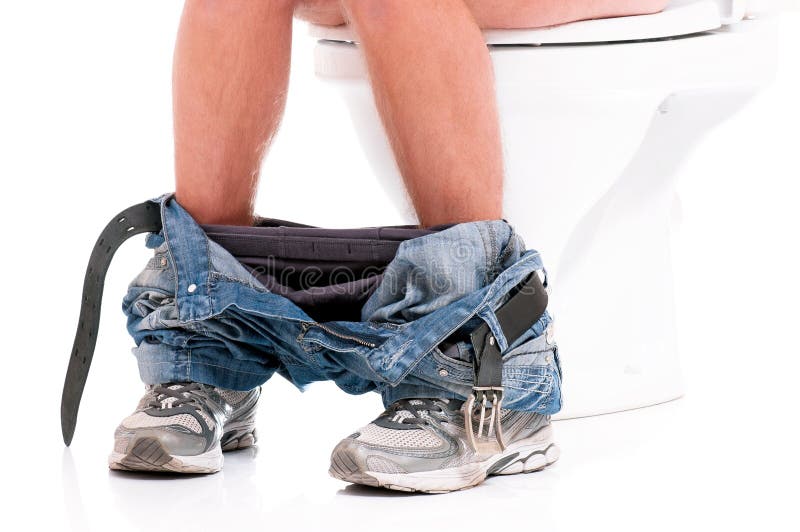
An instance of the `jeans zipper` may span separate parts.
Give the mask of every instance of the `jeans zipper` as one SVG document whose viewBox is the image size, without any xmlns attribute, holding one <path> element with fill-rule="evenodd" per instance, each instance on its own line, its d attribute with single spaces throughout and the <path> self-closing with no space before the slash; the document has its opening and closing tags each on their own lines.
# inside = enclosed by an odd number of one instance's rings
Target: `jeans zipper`
<svg viewBox="0 0 800 532">
<path fill-rule="evenodd" d="M 337 332 L 328 327 L 323 324 L 317 323 L 312 323 L 307 326 L 313 326 L 318 327 L 329 334 L 338 338 L 355 342 L 365 347 L 376 348 L 378 345 L 364 340 L 355 336 L 347 335 Z"/>
</svg>

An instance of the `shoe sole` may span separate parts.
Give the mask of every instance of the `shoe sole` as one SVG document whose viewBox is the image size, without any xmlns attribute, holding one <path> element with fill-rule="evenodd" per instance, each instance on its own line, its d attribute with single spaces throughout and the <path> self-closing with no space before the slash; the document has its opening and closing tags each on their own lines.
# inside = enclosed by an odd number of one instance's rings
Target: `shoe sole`
<svg viewBox="0 0 800 532">
<path fill-rule="evenodd" d="M 222 436 L 220 444 L 223 452 L 233 451 L 250 447 L 254 445 L 257 441 L 257 434 L 251 423 L 237 428 L 230 429 Z"/>
<path fill-rule="evenodd" d="M 347 482 L 407 492 L 444 493 L 466 489 L 479 485 L 490 475 L 507 475 L 539 471 L 557 461 L 560 455 L 560 449 L 552 442 L 552 427 L 548 426 L 539 431 L 533 436 L 512 444 L 501 453 L 481 462 L 476 462 L 453 468 L 412 473 L 384 473 L 368 471 L 359 471 L 358 467 L 345 452 L 333 454 L 329 474 L 333 477 Z"/>
<path fill-rule="evenodd" d="M 111 470 L 163 473 L 198 474 L 208 474 L 220 471 L 223 465 L 223 452 L 246 448 L 252 446 L 256 442 L 257 438 L 255 429 L 244 428 L 226 432 L 221 440 L 221 444 L 203 454 L 195 455 L 171 455 L 156 438 L 140 438 L 124 453 L 112 452 L 107 462 Z"/>
<path fill-rule="evenodd" d="M 222 452 L 219 445 L 207 452 L 197 455 L 173 455 L 166 451 L 160 441 L 155 438 L 142 438 L 134 442 L 125 453 L 112 453 L 109 457 L 108 464 L 110 469 L 128 471 L 177 473 L 192 474 L 214 473 L 222 469 L 223 459 Z"/>
</svg>

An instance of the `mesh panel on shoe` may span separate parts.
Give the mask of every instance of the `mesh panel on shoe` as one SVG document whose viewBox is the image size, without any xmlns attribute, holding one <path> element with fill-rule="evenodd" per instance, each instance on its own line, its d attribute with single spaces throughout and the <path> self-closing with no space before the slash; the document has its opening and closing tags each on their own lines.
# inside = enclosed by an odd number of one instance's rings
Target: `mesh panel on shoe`
<svg viewBox="0 0 800 532">
<path fill-rule="evenodd" d="M 215 426 L 214 422 L 211 417 L 207 414 L 205 410 L 201 409 L 198 412 L 205 422 L 209 429 L 213 430 Z"/>
<path fill-rule="evenodd" d="M 148 389 L 141 399 L 137 405 L 136 410 L 141 410 L 147 408 L 150 402 L 155 399 L 155 395 L 148 386 Z"/>
<path fill-rule="evenodd" d="M 404 469 L 395 463 L 383 457 L 373 455 L 368 457 L 366 460 L 366 464 L 369 471 L 378 473 L 399 474 L 408 473 Z"/>
<path fill-rule="evenodd" d="M 237 391 L 224 389 L 220 388 L 216 388 L 216 392 L 230 405 L 235 405 L 239 403 L 246 398 L 249 392 L 243 391 Z"/>
<path fill-rule="evenodd" d="M 173 416 L 165 417 L 151 416 L 144 412 L 138 412 L 125 419 L 122 423 L 124 427 L 132 429 L 141 428 L 148 428 L 172 425 L 179 425 L 188 428 L 196 433 L 201 433 L 202 429 L 199 422 L 190 414 L 180 414 Z"/>
<path fill-rule="evenodd" d="M 442 445 L 442 440 L 428 431 L 416 429 L 403 430 L 395 429 L 390 429 L 378 426 L 374 424 L 370 424 L 358 431 L 361 433 L 357 440 L 370 444 L 388 447 L 395 447 L 434 448 Z"/>
</svg>

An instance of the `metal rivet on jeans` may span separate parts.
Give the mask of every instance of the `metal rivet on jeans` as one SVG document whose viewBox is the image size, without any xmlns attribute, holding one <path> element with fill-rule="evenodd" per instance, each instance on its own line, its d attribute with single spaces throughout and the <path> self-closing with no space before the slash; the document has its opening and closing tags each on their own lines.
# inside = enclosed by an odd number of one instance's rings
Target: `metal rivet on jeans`
<svg viewBox="0 0 800 532">
<path fill-rule="evenodd" d="M 187 288 L 187 291 L 190 293 L 194 293 L 197 288 L 196 284 L 192 283 L 194 284 L 190 284 Z"/>
<path fill-rule="evenodd" d="M 447 370 L 445 369 L 440 369 L 438 372 L 439 376 L 443 377 L 447 377 L 449 374 Z"/>
<path fill-rule="evenodd" d="M 166 266 L 167 264 L 167 259 L 165 258 L 161 258 L 161 264 L 162 266 Z"/>
</svg>

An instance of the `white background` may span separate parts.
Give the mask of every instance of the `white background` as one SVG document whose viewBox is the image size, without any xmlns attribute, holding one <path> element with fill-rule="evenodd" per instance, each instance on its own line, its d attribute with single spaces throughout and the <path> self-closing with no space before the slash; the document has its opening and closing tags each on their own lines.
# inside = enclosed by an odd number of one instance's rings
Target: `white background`
<svg viewBox="0 0 800 532">
<path fill-rule="evenodd" d="M 323 383 L 302 395 L 278 377 L 265 386 L 258 450 L 227 455 L 223 473 L 199 478 L 157 478 L 108 472 L 105 464 L 115 426 L 134 406 L 142 392 L 119 305 L 127 283 L 149 258 L 141 235 L 121 249 L 109 273 L 100 338 L 73 446 L 65 451 L 60 437 L 59 404 L 62 381 L 76 322 L 85 263 L 99 230 L 118 210 L 172 189 L 170 85 L 171 51 L 180 8 L 178 1 L 117 2 L 73 1 L 0 2 L 0 176 L 3 188 L 2 221 L 2 436 L 0 440 L 0 529 L 9 530 L 268 529 L 461 529 L 663 530 L 704 528 L 798 530 L 797 502 L 800 293 L 799 238 L 800 12 L 783 14 L 780 71 L 776 81 L 750 105 L 707 137 L 686 165 L 680 185 L 684 220 L 675 236 L 680 335 L 687 396 L 669 404 L 631 412 L 556 423 L 556 434 L 563 451 L 561 462 L 543 473 L 491 479 L 480 488 L 444 496 L 407 496 L 345 485 L 326 476 L 328 454 L 337 441 L 379 414 L 378 396 L 350 397 Z M 382 207 L 381 193 L 360 153 L 342 103 L 313 78 L 312 41 L 297 24 L 292 85 L 285 123 L 264 169 L 258 213 L 312 223 L 345 226 L 395 223 L 396 215 Z M 300 192 L 307 197 L 304 212 L 289 211 L 281 199 Z M 342 194 L 339 183 L 357 179 L 363 195 Z M 332 197 L 338 201 L 337 212 L 321 207 Z"/>
</svg>

